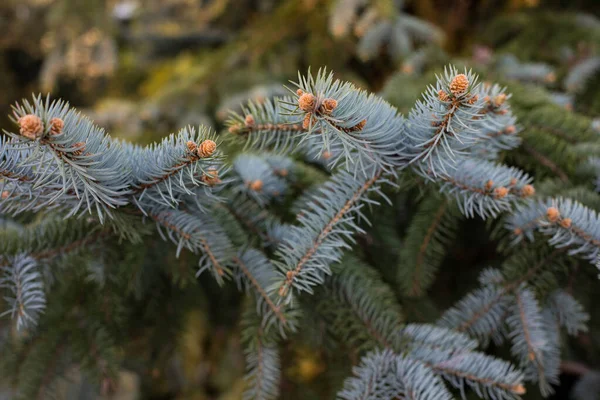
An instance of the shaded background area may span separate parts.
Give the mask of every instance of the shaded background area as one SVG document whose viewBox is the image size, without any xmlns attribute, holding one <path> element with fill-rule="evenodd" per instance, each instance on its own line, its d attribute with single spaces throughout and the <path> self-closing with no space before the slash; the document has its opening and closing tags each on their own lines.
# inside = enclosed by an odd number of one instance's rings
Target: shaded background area
<svg viewBox="0 0 600 400">
<path fill-rule="evenodd" d="M 599 55 L 600 47 L 600 3 L 596 0 L 561 1 L 525 0 L 364 0 L 3 0 L 0 7 L 0 127 L 13 124 L 8 118 L 11 104 L 37 93 L 67 100 L 117 137 L 148 144 L 186 125 L 203 124 L 221 130 L 229 110 L 238 110 L 249 98 L 256 101 L 287 93 L 282 86 L 299 72 L 326 66 L 338 77 L 380 94 L 406 114 L 443 64 L 457 62 L 485 72 L 485 79 L 514 79 L 537 84 L 552 93 L 555 103 L 593 118 L 600 117 L 600 68 L 590 71 L 588 86 L 567 80 L 576 66 Z M 180 287 L 165 285 L 155 307 L 170 321 L 178 311 L 158 304 L 167 297 L 187 306 L 178 326 L 160 326 L 151 332 L 154 354 L 128 358 L 120 377 L 118 399 L 239 399 L 243 389 L 244 359 L 236 325 L 240 295 L 236 290 L 222 290 L 211 282 L 202 282 L 203 297 L 188 289 L 189 277 L 183 276 Z M 286 350 L 282 392 L 299 399 L 331 398 L 330 376 L 324 370 L 337 371 L 341 378 L 350 372 L 343 359 L 337 366 L 307 345 L 299 344 Z M 476 276 L 456 278 L 453 266 L 478 266 L 495 258 L 492 245 L 481 242 L 474 253 L 473 241 L 483 229 L 482 223 L 469 221 L 460 229 L 471 234 L 452 250 L 432 291 L 431 307 L 445 308 L 472 287 Z M 596 337 L 579 337 L 574 358 L 587 361 L 567 368 L 554 399 L 565 399 L 584 368 L 597 368 L 600 360 Z M 147 259 L 188 267 L 194 260 L 162 254 L 160 248 L 147 250 Z M 63 387 L 64 394 L 85 387 L 78 369 L 69 371 L 69 379 L 79 385 Z M 140 324 L 160 324 L 156 315 L 139 315 Z M 393 36 L 387 27 L 402 23 L 407 35 Z M 369 234 L 359 237 L 360 243 L 386 242 Z M 427 314 L 429 304 L 415 302 L 415 308 Z M 413 320 L 429 320 L 426 316 L 408 315 Z M 128 351 L 136 355 L 135 338 Z M 375 265 L 377 255 L 367 254 Z M 588 307 L 593 319 L 599 313 Z M 524 398 L 538 399 L 534 392 Z"/>
</svg>

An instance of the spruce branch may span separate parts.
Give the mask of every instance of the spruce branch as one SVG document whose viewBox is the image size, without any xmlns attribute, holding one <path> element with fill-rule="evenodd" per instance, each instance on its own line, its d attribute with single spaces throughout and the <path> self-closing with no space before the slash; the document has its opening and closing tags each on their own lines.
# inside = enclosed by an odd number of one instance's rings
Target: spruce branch
<svg viewBox="0 0 600 400">
<path fill-rule="evenodd" d="M 382 176 L 382 171 L 378 171 L 371 175 L 356 177 L 346 172 L 339 172 L 320 188 L 318 194 L 305 205 L 306 213 L 299 216 L 300 226 L 294 226 L 290 228 L 289 235 L 276 251 L 277 260 L 276 264 L 282 275 L 282 283 L 273 288 L 284 298 L 289 298 L 291 288 L 312 293 L 312 286 L 322 284 L 325 276 L 331 273 L 329 264 L 339 260 L 342 254 L 341 249 L 348 246 L 345 240 L 351 240 L 353 232 L 362 231 L 357 224 L 356 218 L 362 217 L 360 210 L 363 204 L 371 202 L 366 196 L 371 192 L 379 192 L 378 184 L 386 181 Z"/>
<path fill-rule="evenodd" d="M 9 264 L 0 268 L 2 273 L 0 280 L 0 288 L 6 290 L 8 294 L 4 297 L 10 309 L 0 314 L 0 318 L 6 315 L 10 315 L 16 322 L 16 327 L 18 331 L 24 331 L 35 326 L 37 323 L 40 315 L 46 307 L 46 296 L 44 290 L 42 276 L 38 269 L 38 265 L 33 258 L 25 254 L 19 254 L 13 257 L 1 256 L 0 261 Z"/>
</svg>

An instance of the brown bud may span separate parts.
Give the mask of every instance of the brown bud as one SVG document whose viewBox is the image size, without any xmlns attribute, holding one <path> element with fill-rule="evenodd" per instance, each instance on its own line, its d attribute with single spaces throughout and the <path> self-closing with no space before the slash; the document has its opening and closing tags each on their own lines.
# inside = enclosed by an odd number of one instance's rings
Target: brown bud
<svg viewBox="0 0 600 400">
<path fill-rule="evenodd" d="M 557 208 L 553 207 L 549 207 L 547 210 L 546 214 L 547 218 L 549 221 L 554 223 L 555 222 L 559 219 L 560 215 L 559 211 Z"/>
<path fill-rule="evenodd" d="M 263 182 L 260 180 L 255 180 L 251 182 L 250 182 L 249 186 L 251 190 L 256 191 L 261 191 L 263 187 Z"/>
<path fill-rule="evenodd" d="M 565 218 L 560 221 L 560 224 L 563 228 L 568 229 L 570 228 L 572 224 L 572 220 L 569 218 Z"/>
<path fill-rule="evenodd" d="M 471 97 L 468 101 L 468 103 L 472 105 L 473 104 L 478 101 L 479 98 L 478 95 L 475 95 Z"/>
<path fill-rule="evenodd" d="M 518 236 L 522 234 L 523 232 L 521 228 L 515 228 L 513 231 L 514 234 Z"/>
<path fill-rule="evenodd" d="M 489 103 L 490 99 L 490 98 L 489 96 L 485 96 L 483 100 L 485 101 L 483 102 Z"/>
<path fill-rule="evenodd" d="M 293 279 L 295 275 L 294 271 L 290 270 L 286 272 L 286 277 L 288 281 L 294 280 Z"/>
<path fill-rule="evenodd" d="M 414 67 L 410 64 L 403 64 L 401 68 L 401 71 L 406 74 L 412 74 L 414 71 Z"/>
<path fill-rule="evenodd" d="M 544 80 L 549 83 L 552 83 L 556 81 L 556 76 L 552 71 L 545 76 Z"/>
<path fill-rule="evenodd" d="M 205 140 L 198 146 L 197 151 L 197 153 L 199 157 L 204 158 L 210 157 L 215 151 L 217 146 L 215 142 L 211 140 Z"/>
<path fill-rule="evenodd" d="M 458 96 L 462 95 L 468 90 L 469 84 L 468 77 L 464 74 L 459 74 L 454 77 L 450 83 L 449 88 L 453 95 Z"/>
<path fill-rule="evenodd" d="M 43 122 L 37 115 L 29 114 L 19 118 L 18 122 L 20 127 L 20 134 L 25 137 L 29 139 L 34 140 L 42 135 L 43 131 Z"/>
<path fill-rule="evenodd" d="M 322 154 L 322 158 L 326 160 L 330 158 L 331 158 L 332 155 L 331 152 L 327 151 L 324 151 Z"/>
<path fill-rule="evenodd" d="M 505 197 L 508 193 L 508 189 L 505 187 L 499 187 L 494 190 L 494 197 L 498 199 L 501 199 Z"/>
<path fill-rule="evenodd" d="M 329 115 L 336 109 L 338 104 L 337 100 L 330 98 L 328 98 L 323 101 L 322 107 L 321 105 L 321 110 L 323 114 Z"/>
<path fill-rule="evenodd" d="M 203 175 L 201 179 L 203 182 L 210 186 L 213 186 L 222 182 L 219 178 L 218 170 L 213 167 L 210 167 Z"/>
<path fill-rule="evenodd" d="M 306 130 L 310 129 L 313 124 L 314 126 L 315 120 L 312 114 L 306 114 L 304 118 L 302 126 L 304 130 Z"/>
<path fill-rule="evenodd" d="M 358 131 L 362 130 L 365 126 L 367 122 L 367 120 L 366 119 L 362 119 L 358 124 L 353 127 L 353 131 Z"/>
<path fill-rule="evenodd" d="M 490 188 L 492 188 L 494 184 L 493 180 L 488 180 L 485 186 L 485 189 L 488 191 L 492 189 Z"/>
<path fill-rule="evenodd" d="M 190 152 L 195 153 L 197 149 L 197 146 L 195 142 L 191 141 L 187 141 L 186 144 L 187 147 Z"/>
<path fill-rule="evenodd" d="M 62 133 L 64 126 L 64 122 L 62 119 L 58 118 L 52 118 L 50 121 L 50 133 L 53 135 L 57 135 L 61 133 Z"/>
<path fill-rule="evenodd" d="M 72 147 L 74 150 L 72 154 L 76 156 L 81 156 L 85 151 L 86 147 L 86 143 L 84 142 L 76 142 Z"/>
<path fill-rule="evenodd" d="M 313 112 L 315 107 L 316 102 L 316 98 L 313 94 L 309 93 L 304 93 L 299 97 L 298 102 L 298 104 L 300 109 L 306 112 Z"/>
<path fill-rule="evenodd" d="M 507 95 L 503 93 L 501 93 L 494 97 L 494 105 L 498 107 L 505 103 L 506 99 L 507 99 Z"/>
<path fill-rule="evenodd" d="M 448 94 L 443 90 L 439 90 L 438 93 L 438 98 L 442 101 L 446 102 L 450 100 L 450 98 Z"/>
<path fill-rule="evenodd" d="M 255 121 L 254 117 L 250 114 L 247 114 L 245 118 L 245 126 L 248 127 L 252 127 L 255 125 Z"/>
<path fill-rule="evenodd" d="M 233 134 L 237 134 L 239 131 L 241 127 L 239 124 L 234 124 L 236 125 L 233 125 L 228 128 L 228 132 Z"/>
<path fill-rule="evenodd" d="M 511 125 L 509 126 L 505 129 L 505 132 L 508 134 L 514 134 L 516 131 L 516 127 L 513 125 Z"/>
<path fill-rule="evenodd" d="M 297 89 L 297 90 L 296 92 L 298 96 L 302 96 L 303 92 L 304 93 L 302 89 Z"/>
<path fill-rule="evenodd" d="M 516 185 L 517 183 L 517 179 L 513 177 L 514 178 L 511 178 L 509 185 L 512 186 Z"/>
<path fill-rule="evenodd" d="M 289 173 L 287 169 L 281 169 L 276 171 L 276 174 L 282 177 L 286 177 L 288 174 Z"/>
<path fill-rule="evenodd" d="M 287 295 L 288 291 L 288 287 L 285 284 L 280 287 L 278 292 L 279 296 L 283 297 Z"/>
<path fill-rule="evenodd" d="M 1 195 L 1 199 L 4 200 L 8 198 L 9 196 L 9 192 L 5 190 L 6 191 L 2 191 Z"/>
<path fill-rule="evenodd" d="M 519 384 L 512 388 L 512 390 L 515 394 L 520 395 L 522 395 L 526 393 L 526 391 L 525 387 L 521 384 Z"/>
<path fill-rule="evenodd" d="M 499 113 L 497 114 L 504 115 L 508 113 L 508 110 L 507 109 L 503 109 L 497 112 Z"/>
<path fill-rule="evenodd" d="M 528 184 L 523 187 L 521 191 L 523 197 L 529 197 L 534 195 L 535 193 L 535 188 L 531 185 Z"/>
</svg>

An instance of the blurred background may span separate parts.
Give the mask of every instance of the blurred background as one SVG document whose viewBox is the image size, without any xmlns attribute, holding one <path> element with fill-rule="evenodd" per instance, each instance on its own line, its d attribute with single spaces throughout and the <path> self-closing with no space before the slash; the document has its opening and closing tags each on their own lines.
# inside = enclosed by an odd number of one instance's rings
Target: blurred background
<svg viewBox="0 0 600 400">
<path fill-rule="evenodd" d="M 159 0 L 1 0 L 0 13 L 0 127 L 10 126 L 8 117 L 13 103 L 37 93 L 67 100 L 115 136 L 140 143 L 150 143 L 186 125 L 203 124 L 221 130 L 230 110 L 238 110 L 248 99 L 259 101 L 287 93 L 283 85 L 311 67 L 333 69 L 337 77 L 380 94 L 406 114 L 443 65 L 450 63 L 475 69 L 486 80 L 512 80 L 541 87 L 559 106 L 597 119 L 600 115 L 600 0 Z M 226 295 L 221 309 L 189 314 L 172 349 L 176 360 L 163 369 L 137 365 L 145 375 L 123 371 L 115 399 L 239 399 L 243 388 L 244 360 L 238 338 L 223 321 L 228 318 Z M 305 398 L 321 398 L 328 390 L 320 355 L 294 347 L 286 356 L 293 361 L 285 372 L 284 385 L 306 387 Z M 559 389 L 554 399 L 566 398 L 572 379 L 565 375 L 564 390 Z"/>
</svg>

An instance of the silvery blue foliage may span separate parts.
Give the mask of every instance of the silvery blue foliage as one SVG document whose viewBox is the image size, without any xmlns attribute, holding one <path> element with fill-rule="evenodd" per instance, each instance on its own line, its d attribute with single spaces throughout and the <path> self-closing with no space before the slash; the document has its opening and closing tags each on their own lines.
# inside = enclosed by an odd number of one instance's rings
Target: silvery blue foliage
<svg viewBox="0 0 600 400">
<path fill-rule="evenodd" d="M 523 284 L 519 289 L 514 292 L 514 302 L 509 311 L 506 321 L 510 329 L 509 336 L 512 344 L 511 349 L 513 354 L 519 361 L 521 367 L 524 371 L 526 379 L 535 382 L 539 382 L 541 392 L 545 397 L 553 392 L 551 385 L 558 383 L 559 368 L 558 341 L 553 342 L 549 336 L 556 327 L 551 324 L 544 317 L 533 292 Z M 551 315 L 545 316 L 551 318 L 550 322 L 555 323 Z"/>
<path fill-rule="evenodd" d="M 285 338 L 286 332 L 292 332 L 296 330 L 297 316 L 297 311 L 291 308 L 283 308 L 275 304 L 277 300 L 272 293 L 270 294 L 264 290 L 277 280 L 277 272 L 274 266 L 264 254 L 257 250 L 250 248 L 240 252 L 238 256 L 234 258 L 235 269 L 234 278 L 240 288 L 248 293 L 254 293 L 256 300 L 256 309 L 257 315 L 262 319 L 261 328 L 266 331 L 272 328 L 277 329 L 280 334 Z"/>
<path fill-rule="evenodd" d="M 315 98 L 314 110 L 309 112 L 300 109 L 296 100 L 283 105 L 293 115 L 309 117 L 310 123 L 307 130 L 303 135 L 303 140 L 319 134 L 323 145 L 310 149 L 312 155 L 316 156 L 340 146 L 344 156 L 332 160 L 331 167 L 339 162 L 347 169 L 354 171 L 363 171 L 372 167 L 391 171 L 406 164 L 404 125 L 404 119 L 396 109 L 375 95 L 364 92 L 350 83 L 334 80 L 333 73 L 321 69 L 315 78 L 310 74 L 306 77 L 299 76 L 296 85 L 302 92 L 312 94 Z M 323 112 L 321 108 L 326 99 L 337 100 L 337 106 L 329 113 Z"/>
<path fill-rule="evenodd" d="M 187 148 L 187 143 L 191 141 L 200 145 L 206 140 L 216 141 L 218 149 L 218 142 L 214 133 L 202 126 L 197 133 L 194 127 L 188 127 L 179 131 L 178 135 L 172 134 L 163 139 L 160 143 L 145 147 L 141 147 L 129 144 L 123 146 L 131 168 L 133 192 L 132 200 L 144 213 L 146 208 L 155 204 L 174 208 L 188 196 L 211 197 L 213 190 L 201 179 L 210 171 L 217 171 L 220 177 L 224 176 L 223 157 L 219 149 L 210 157 L 204 158 Z"/>
<path fill-rule="evenodd" d="M 521 199 L 524 186 L 529 184 L 533 181 L 529 176 L 520 170 L 513 167 L 508 167 L 482 160 L 466 158 L 457 164 L 456 168 L 451 170 L 446 174 L 442 174 L 439 179 L 443 182 L 440 188 L 441 192 L 451 195 L 456 198 L 457 203 L 462 213 L 469 217 L 473 217 L 476 213 L 483 218 L 496 217 L 500 212 L 512 210 L 513 206 Z M 506 193 L 501 192 L 506 189 Z"/>
<path fill-rule="evenodd" d="M 467 334 L 461 333 L 455 330 L 427 324 L 407 324 L 402 330 L 400 334 L 402 340 L 406 341 L 407 345 L 413 347 L 430 347 L 448 350 L 458 350 L 465 351 L 474 350 L 480 345 L 477 341 L 469 337 Z"/>
<path fill-rule="evenodd" d="M 596 56 L 594 57 L 589 57 L 575 65 L 569 72 L 565 78 L 563 84 L 566 90 L 572 93 L 575 93 L 579 91 L 585 86 L 586 82 L 596 71 L 600 70 L 600 56 Z"/>
<path fill-rule="evenodd" d="M 444 34 L 440 29 L 426 21 L 404 13 L 400 12 L 391 19 L 382 19 L 374 23 L 364 34 L 360 39 L 357 50 L 359 57 L 364 60 L 369 60 L 378 55 L 382 48 L 386 48 L 393 60 L 397 62 L 413 53 L 417 45 L 422 44 L 438 44 L 442 42 L 444 38 Z"/>
<path fill-rule="evenodd" d="M 500 73 L 504 75 L 505 77 L 525 82 L 546 83 L 552 83 L 556 78 L 554 68 L 544 63 L 522 63 L 512 54 L 500 56 L 497 62 L 497 67 Z"/>
<path fill-rule="evenodd" d="M 568 227 L 559 222 L 554 222 L 544 219 L 540 220 L 540 231 L 550 237 L 549 242 L 552 246 L 559 248 L 564 247 L 569 247 L 568 254 L 573 255 L 577 255 L 593 263 L 600 254 L 600 219 L 595 211 L 588 208 L 577 202 L 570 199 L 557 198 L 548 200 L 547 204 L 557 208 L 560 214 L 560 220 L 563 221 L 568 217 L 571 221 Z"/>
<path fill-rule="evenodd" d="M 268 161 L 258 156 L 249 154 L 244 154 L 237 156 L 233 163 L 234 169 L 240 179 L 233 183 L 235 192 L 242 193 L 256 201 L 259 205 L 264 206 L 274 199 L 280 198 L 285 192 L 288 187 L 286 181 L 276 174 L 274 167 L 268 163 Z"/>
<path fill-rule="evenodd" d="M 588 332 L 587 323 L 589 320 L 589 314 L 585 312 L 582 305 L 570 294 L 563 290 L 556 290 L 548 297 L 547 306 L 560 326 L 567 330 L 567 334 L 575 336 L 582 332 Z"/>
<path fill-rule="evenodd" d="M 429 86 L 422 99 L 418 100 L 411 111 L 407 125 L 407 134 L 412 142 L 409 151 L 411 155 L 411 163 L 415 163 L 423 175 L 434 178 L 443 173 L 447 173 L 456 167 L 456 159 L 468 153 L 468 149 L 476 143 L 480 133 L 478 128 L 480 124 L 479 118 L 483 116 L 482 111 L 484 104 L 483 100 L 475 97 L 479 89 L 476 76 L 470 71 L 463 71 L 469 83 L 467 88 L 461 93 L 453 94 L 450 88 L 451 82 L 458 73 L 454 67 L 445 69 L 443 76 L 438 76 L 435 86 Z M 444 92 L 448 99 L 440 98 L 440 92 Z"/>
<path fill-rule="evenodd" d="M 41 314 L 46 307 L 46 296 L 44 290 L 42 277 L 37 262 L 31 257 L 26 254 L 20 254 L 11 257 L 5 256 L 0 257 L 0 288 L 7 290 L 7 294 L 4 298 L 10 308 L 0 315 L 0 317 L 6 315 L 11 315 L 16 322 L 16 327 L 18 331 L 22 331 L 32 328 L 36 325 Z"/>
<path fill-rule="evenodd" d="M 463 399 L 466 399 L 466 389 L 468 388 L 476 392 L 480 398 L 491 399 L 518 399 L 520 394 L 524 394 L 523 381 L 523 373 L 506 361 L 499 360 L 481 353 L 464 350 L 452 350 L 435 348 L 420 347 L 409 350 L 407 354 L 408 358 L 421 361 L 454 387 L 459 389 Z"/>
<path fill-rule="evenodd" d="M 200 254 L 198 275 L 208 269 L 218 282 L 222 284 L 225 277 L 231 274 L 230 264 L 235 252 L 234 246 L 221 226 L 209 215 L 201 211 L 197 212 L 184 211 L 163 206 L 155 206 L 148 209 L 148 215 L 150 219 L 154 220 L 161 237 L 174 243 L 177 247 L 177 255 L 185 248 L 195 254 Z"/>
<path fill-rule="evenodd" d="M 322 284 L 325 277 L 331 273 L 330 264 L 340 260 L 343 254 L 343 249 L 349 248 L 354 232 L 363 232 L 357 222 L 365 219 L 361 208 L 367 204 L 379 204 L 368 197 L 372 193 L 381 193 L 379 186 L 386 181 L 377 174 L 362 175 L 357 177 L 348 172 L 340 171 L 318 189 L 317 193 L 306 203 L 303 211 L 298 217 L 299 225 L 290 227 L 287 237 L 277 248 L 275 264 L 280 272 L 280 282 L 272 285 L 271 290 L 277 291 L 285 302 L 291 301 L 292 291 L 313 293 L 313 286 Z"/>
<path fill-rule="evenodd" d="M 302 133 L 302 121 L 301 117 L 289 114 L 281 107 L 281 103 L 287 103 L 292 101 L 292 97 L 277 97 L 261 103 L 250 101 L 243 109 L 243 115 L 233 113 L 231 117 L 227 122 L 230 131 L 236 135 L 247 138 L 246 147 L 261 150 L 267 148 L 278 153 L 286 153 L 294 151 L 300 140 Z M 252 115 L 253 123 L 248 124 L 244 116 Z"/>
<path fill-rule="evenodd" d="M 476 339 L 485 346 L 492 337 L 495 342 L 501 342 L 503 337 L 498 337 L 497 332 L 501 332 L 503 324 L 507 314 L 510 300 L 502 289 L 492 285 L 486 285 L 468 294 L 453 307 L 448 309 L 442 316 L 437 325 L 460 332 L 464 332 Z"/>
<path fill-rule="evenodd" d="M 369 399 L 374 400 L 386 400 L 396 398 L 413 398 L 417 400 L 443 400 L 452 398 L 442 382 L 425 364 L 396 354 L 389 350 L 370 352 L 361 360 L 361 364 L 353 369 L 354 377 L 346 379 L 344 387 L 338 394 L 338 399 L 349 400 Z"/>
</svg>

